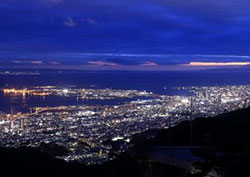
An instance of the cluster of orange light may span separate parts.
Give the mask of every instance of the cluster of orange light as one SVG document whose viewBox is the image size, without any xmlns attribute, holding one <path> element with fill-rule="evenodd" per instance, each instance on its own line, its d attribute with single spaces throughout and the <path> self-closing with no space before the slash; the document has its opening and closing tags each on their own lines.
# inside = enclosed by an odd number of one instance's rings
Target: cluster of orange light
<svg viewBox="0 0 250 177">
<path fill-rule="evenodd" d="M 3 92 L 9 94 L 30 94 L 33 92 L 28 90 L 24 90 L 22 89 L 23 90 L 12 89 L 3 89 Z"/>
<path fill-rule="evenodd" d="M 39 96 L 46 96 L 50 94 L 46 92 L 36 92 L 35 90 L 19 89 L 20 90 L 16 89 L 3 89 L 3 92 L 6 94 L 22 95 L 25 96 L 27 94 Z"/>
</svg>

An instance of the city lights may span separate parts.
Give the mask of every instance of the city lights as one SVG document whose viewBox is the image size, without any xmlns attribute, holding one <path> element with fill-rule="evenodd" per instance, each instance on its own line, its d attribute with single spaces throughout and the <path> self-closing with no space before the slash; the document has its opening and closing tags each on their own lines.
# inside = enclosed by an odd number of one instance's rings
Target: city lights
<svg viewBox="0 0 250 177">
<path fill-rule="evenodd" d="M 109 160 L 109 155 L 112 150 L 112 145 L 105 143 L 110 140 L 121 143 L 120 149 L 116 153 L 118 154 L 124 151 L 132 145 L 131 142 L 133 135 L 144 132 L 150 128 L 155 129 L 171 127 L 178 124 L 182 121 L 197 117 L 208 116 L 215 116 L 219 114 L 247 107 L 250 105 L 250 85 L 244 86 L 227 86 L 205 87 L 181 87 L 175 89 L 182 90 L 186 90 L 193 96 L 172 96 L 155 94 L 151 92 L 132 90 L 98 89 L 89 89 L 63 88 L 50 86 L 46 86 L 22 89 L 4 89 L 1 91 L 10 96 L 21 96 L 24 94 L 34 96 L 40 96 L 44 95 L 48 96 L 71 97 L 88 100 L 99 100 L 106 99 L 106 100 L 130 98 L 135 100 L 113 105 L 80 105 L 47 107 L 33 107 L 31 113 L 0 114 L 0 146 L 6 146 L 19 147 L 25 144 L 32 147 L 39 147 L 41 143 L 48 143 L 55 142 L 68 149 L 70 153 L 64 156 L 57 157 L 69 161 L 76 161 L 87 164 L 102 163 Z M 81 142 L 88 146 L 82 147 Z"/>
</svg>

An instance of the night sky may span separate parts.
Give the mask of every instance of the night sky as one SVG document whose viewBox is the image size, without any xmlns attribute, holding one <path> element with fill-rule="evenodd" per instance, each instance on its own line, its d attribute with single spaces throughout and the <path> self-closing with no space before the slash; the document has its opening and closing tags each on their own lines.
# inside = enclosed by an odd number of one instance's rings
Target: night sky
<svg viewBox="0 0 250 177">
<path fill-rule="evenodd" d="M 192 68 L 203 70 L 203 66 L 187 66 L 191 62 L 215 62 L 224 67 L 226 62 L 240 62 L 247 66 L 250 61 L 250 1 L 246 0 L 157 0 L 0 0 L 0 57 L 1 67 L 8 66 L 18 67 L 22 66 L 81 69 L 151 69 L 174 70 Z"/>
</svg>

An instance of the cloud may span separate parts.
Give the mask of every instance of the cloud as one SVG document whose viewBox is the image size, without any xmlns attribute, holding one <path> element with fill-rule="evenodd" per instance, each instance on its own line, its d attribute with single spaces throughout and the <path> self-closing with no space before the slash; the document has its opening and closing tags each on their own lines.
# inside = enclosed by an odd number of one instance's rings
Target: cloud
<svg viewBox="0 0 250 177">
<path fill-rule="evenodd" d="M 118 64 L 114 63 L 107 62 L 101 61 L 88 61 L 87 63 L 91 65 L 102 66 L 118 66 Z"/>
<path fill-rule="evenodd" d="M 28 61 L 23 61 L 13 60 L 12 63 L 18 64 L 22 63 L 26 63 Z"/>
<path fill-rule="evenodd" d="M 146 63 L 142 63 L 141 66 L 156 66 L 158 65 L 154 62 L 144 62 Z"/>
<path fill-rule="evenodd" d="M 39 64 L 37 65 L 43 64 L 43 61 L 32 61 L 29 63 L 34 64 Z"/>
<path fill-rule="evenodd" d="M 250 65 L 250 62 L 191 62 L 186 66 L 243 66 Z"/>
<path fill-rule="evenodd" d="M 54 65 L 59 65 L 61 63 L 57 62 L 51 61 L 53 62 L 49 62 L 49 64 Z"/>
<path fill-rule="evenodd" d="M 190 0 L 186 1 L 166 0 L 124 0 L 122 1 L 114 0 L 23 0 L 4 0 L 4 3 L 0 3 L 0 17 L 1 21 L 0 32 L 0 49 L 8 51 L 51 51 L 55 52 L 62 51 L 75 51 L 79 52 L 83 51 L 91 53 L 131 53 L 131 55 L 143 53 L 148 54 L 204 54 L 237 55 L 250 55 L 250 21 L 249 0 Z M 69 30 L 64 30 L 65 26 L 73 29 Z"/>
<path fill-rule="evenodd" d="M 67 27 L 73 28 L 77 26 L 77 23 L 70 17 L 66 18 L 66 20 L 62 23 Z"/>
<path fill-rule="evenodd" d="M 100 24 L 100 22 L 93 18 L 89 18 L 89 17 L 85 19 L 83 19 L 84 24 L 85 23 L 91 25 L 96 25 Z"/>
<path fill-rule="evenodd" d="M 37 60 L 31 60 L 33 61 L 25 60 L 13 60 L 10 62 L 17 64 L 32 64 L 39 65 L 43 64 L 43 61 Z"/>
</svg>

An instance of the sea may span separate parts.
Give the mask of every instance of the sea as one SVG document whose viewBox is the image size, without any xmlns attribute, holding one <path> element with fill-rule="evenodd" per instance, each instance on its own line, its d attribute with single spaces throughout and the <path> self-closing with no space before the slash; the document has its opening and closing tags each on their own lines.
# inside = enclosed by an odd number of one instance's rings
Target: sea
<svg viewBox="0 0 250 177">
<path fill-rule="evenodd" d="M 106 88 L 119 89 L 130 89 L 143 90 L 159 94 L 170 95 L 177 95 L 186 96 L 190 93 L 184 90 L 179 90 L 175 87 L 204 86 L 214 86 L 237 85 L 250 85 L 250 73 L 246 71 L 40 71 L 40 75 L 0 75 L 0 88 L 25 88 L 35 86 L 59 86 L 64 88 L 68 88 L 74 86 L 77 88 L 85 88 L 102 89 Z M 75 98 L 71 97 L 47 96 L 48 97 L 31 96 L 27 96 L 24 98 L 21 96 L 5 96 L 1 90 L 0 92 L 0 111 L 7 113 L 9 113 L 14 110 L 15 113 L 20 112 L 28 112 L 30 107 L 50 106 L 71 105 L 83 105 L 87 104 L 90 105 L 101 104 L 106 105 L 117 104 L 121 104 L 127 101 L 131 101 L 129 99 L 113 100 L 98 100 L 80 101 Z"/>
</svg>

